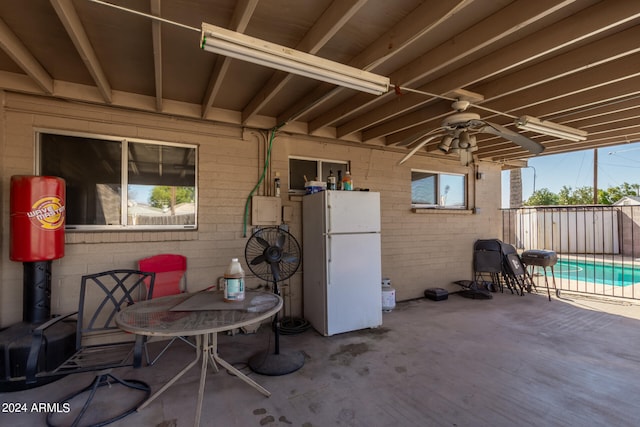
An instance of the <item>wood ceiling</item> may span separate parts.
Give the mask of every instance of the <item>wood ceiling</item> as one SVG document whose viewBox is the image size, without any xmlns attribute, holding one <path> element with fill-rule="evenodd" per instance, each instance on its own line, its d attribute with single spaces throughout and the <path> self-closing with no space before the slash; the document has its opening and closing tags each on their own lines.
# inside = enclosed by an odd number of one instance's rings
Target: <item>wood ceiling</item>
<svg viewBox="0 0 640 427">
<path fill-rule="evenodd" d="M 264 129 L 286 123 L 285 131 L 378 146 L 391 150 L 408 151 L 407 139 L 437 127 L 451 111 L 451 101 L 428 94 L 443 95 L 460 88 L 484 95 L 479 105 L 500 113 L 469 107 L 483 118 L 516 131 L 512 118 L 526 114 L 590 132 L 586 142 L 572 142 L 532 133 L 524 134 L 545 145 L 544 155 L 640 141 L 640 0 L 515 0 L 393 0 L 109 0 L 116 8 L 90 0 L 26 0 L 0 2 L 0 89 Z M 209 53 L 199 49 L 201 22 L 220 26 L 389 77 L 394 88 L 382 96 L 370 95 Z M 531 154 L 503 138 L 483 134 L 478 139 L 478 158 L 507 164 L 527 159 Z M 431 142 L 420 153 L 435 153 L 438 141 Z"/>
</svg>

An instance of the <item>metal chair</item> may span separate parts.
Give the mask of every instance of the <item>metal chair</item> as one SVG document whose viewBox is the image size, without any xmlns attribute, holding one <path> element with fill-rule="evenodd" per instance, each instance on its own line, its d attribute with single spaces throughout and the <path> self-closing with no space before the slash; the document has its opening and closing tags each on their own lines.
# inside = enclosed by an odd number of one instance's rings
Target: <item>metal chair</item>
<svg viewBox="0 0 640 427">
<path fill-rule="evenodd" d="M 523 296 L 525 291 L 530 292 L 537 287 L 536 286 L 529 272 L 524 265 L 514 246 L 506 243 L 502 243 L 503 263 L 503 276 L 507 285 L 515 290 L 517 294 Z"/>
<path fill-rule="evenodd" d="M 474 244 L 474 254 L 473 258 L 474 274 L 474 280 L 477 286 L 481 286 L 487 284 L 494 287 L 493 289 L 503 291 L 503 283 L 501 279 L 501 275 L 503 271 L 503 258 L 501 250 L 501 241 L 494 239 L 477 240 Z"/>
<path fill-rule="evenodd" d="M 54 318 L 34 329 L 32 336 L 32 343 L 27 360 L 26 373 L 26 384 L 33 383 L 42 376 L 56 376 L 93 371 L 99 371 L 94 380 L 89 386 L 64 398 L 59 405 L 88 392 L 88 398 L 71 424 L 77 426 L 81 418 L 85 416 L 98 388 L 104 386 L 120 385 L 140 391 L 141 399 L 132 401 L 131 406 L 104 420 L 101 420 L 93 425 L 103 425 L 122 418 L 131 413 L 150 395 L 150 387 L 143 382 L 136 380 L 120 380 L 110 373 L 112 368 L 131 366 L 136 367 L 141 366 L 144 337 L 127 333 L 119 329 L 115 323 L 116 314 L 127 306 L 152 297 L 155 273 L 135 270 L 113 270 L 100 273 L 82 276 L 78 312 Z M 76 352 L 54 370 L 40 373 L 37 369 L 45 366 L 44 349 L 47 345 L 44 331 L 58 322 L 68 321 L 73 315 L 77 315 L 76 342 Z M 55 425 L 51 418 L 56 414 L 51 412 L 47 417 L 47 425 Z"/>
<path fill-rule="evenodd" d="M 185 256 L 177 254 L 160 254 L 138 260 L 138 268 L 143 271 L 154 272 L 155 277 L 153 298 L 178 294 L 187 291 L 186 271 L 187 269 L 187 260 Z M 149 340 L 145 340 L 145 353 L 148 365 L 154 365 L 159 358 L 163 355 L 177 338 L 195 348 L 195 344 L 190 341 L 185 337 L 174 337 L 169 342 L 151 361 L 150 359 L 148 346 Z"/>
</svg>

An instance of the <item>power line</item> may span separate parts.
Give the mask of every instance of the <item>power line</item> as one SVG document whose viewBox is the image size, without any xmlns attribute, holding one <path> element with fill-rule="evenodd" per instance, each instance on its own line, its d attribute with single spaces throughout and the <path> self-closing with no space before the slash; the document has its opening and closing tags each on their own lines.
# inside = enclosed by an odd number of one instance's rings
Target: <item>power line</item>
<svg viewBox="0 0 640 427">
<path fill-rule="evenodd" d="M 615 155 L 615 154 L 624 152 L 640 150 L 640 147 L 636 147 L 632 148 L 629 148 L 629 149 L 613 151 L 614 152 L 608 152 L 608 155 Z"/>
</svg>

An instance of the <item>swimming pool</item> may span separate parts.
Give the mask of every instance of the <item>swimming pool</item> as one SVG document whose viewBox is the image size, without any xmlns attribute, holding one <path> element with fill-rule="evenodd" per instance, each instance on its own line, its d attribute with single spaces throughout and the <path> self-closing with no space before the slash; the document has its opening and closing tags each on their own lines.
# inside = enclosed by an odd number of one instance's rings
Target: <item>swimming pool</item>
<svg viewBox="0 0 640 427">
<path fill-rule="evenodd" d="M 554 271 L 556 278 L 562 278 L 572 280 L 576 280 L 591 283 L 624 287 L 640 282 L 640 269 L 630 265 L 623 265 L 604 262 L 572 260 L 560 259 L 554 267 Z"/>
</svg>

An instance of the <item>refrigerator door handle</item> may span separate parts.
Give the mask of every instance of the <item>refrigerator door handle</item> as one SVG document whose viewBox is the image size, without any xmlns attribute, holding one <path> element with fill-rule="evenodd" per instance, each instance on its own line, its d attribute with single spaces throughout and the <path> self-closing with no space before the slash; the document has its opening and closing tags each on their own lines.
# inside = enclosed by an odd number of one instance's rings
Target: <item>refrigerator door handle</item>
<svg viewBox="0 0 640 427">
<path fill-rule="evenodd" d="M 331 237 L 331 235 L 327 235 L 327 242 L 328 246 L 327 251 L 327 285 L 330 285 L 331 275 L 331 262 L 332 258 L 331 253 L 331 248 L 332 246 L 330 241 Z"/>
</svg>

